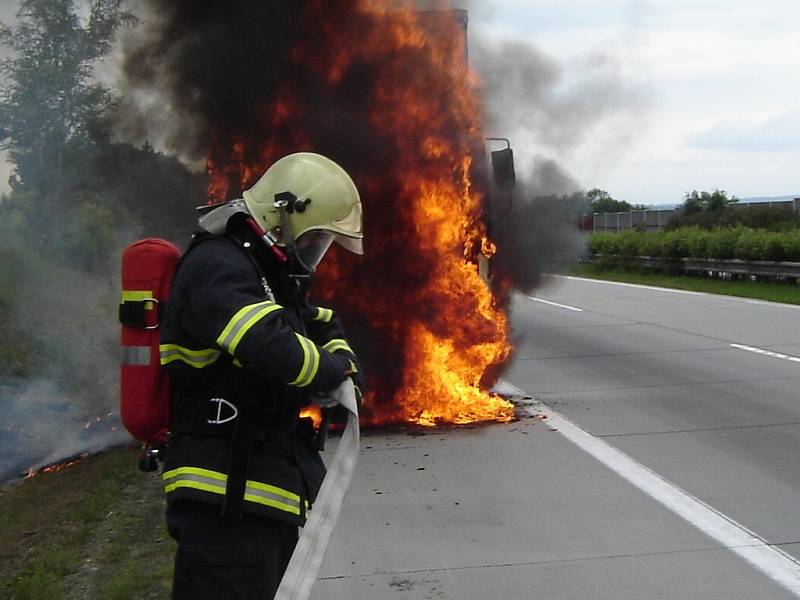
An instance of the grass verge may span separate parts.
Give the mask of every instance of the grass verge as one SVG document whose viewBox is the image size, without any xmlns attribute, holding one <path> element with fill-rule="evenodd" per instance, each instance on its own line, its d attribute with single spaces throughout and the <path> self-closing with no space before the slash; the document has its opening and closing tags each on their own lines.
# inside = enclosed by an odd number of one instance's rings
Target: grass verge
<svg viewBox="0 0 800 600">
<path fill-rule="evenodd" d="M 572 268 L 568 274 L 570 275 L 603 280 L 646 285 L 749 298 L 791 304 L 800 304 L 800 285 L 789 283 L 781 283 L 740 280 L 727 280 L 685 275 L 672 275 L 648 272 L 604 268 L 596 265 L 584 264 Z"/>
<path fill-rule="evenodd" d="M 122 448 L 89 457 L 72 467 L 56 473 L 43 473 L 31 479 L 4 485 L 0 490 L 0 596 L 14 600 L 91 599 L 161 599 L 169 596 L 174 545 L 165 532 L 163 494 L 158 474 L 141 474 L 136 465 L 136 449 Z"/>
</svg>

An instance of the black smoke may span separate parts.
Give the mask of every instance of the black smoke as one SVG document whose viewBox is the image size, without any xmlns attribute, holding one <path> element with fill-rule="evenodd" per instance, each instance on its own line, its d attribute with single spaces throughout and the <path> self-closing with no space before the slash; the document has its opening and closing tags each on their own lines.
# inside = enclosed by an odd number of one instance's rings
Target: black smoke
<svg viewBox="0 0 800 600">
<path fill-rule="evenodd" d="M 510 202 L 507 193 L 494 190 L 492 201 L 494 220 L 492 232 L 499 249 L 493 263 L 501 284 L 528 292 L 539 285 L 543 274 L 562 271 L 577 262 L 585 250 L 584 238 L 579 228 L 582 217 L 591 212 L 583 190 L 595 186 L 568 172 L 561 157 L 568 156 L 592 138 L 599 125 L 610 119 L 615 119 L 617 136 L 612 147 L 602 149 L 604 162 L 622 153 L 640 124 L 644 96 L 642 91 L 629 85 L 622 76 L 622 61 L 613 54 L 601 51 L 588 54 L 566 67 L 562 61 L 543 52 L 531 43 L 473 35 L 470 46 L 471 63 L 480 76 L 484 98 L 486 131 L 492 134 L 510 138 L 517 151 L 517 175 L 519 182 Z"/>
<path fill-rule="evenodd" d="M 361 191 L 365 197 L 369 263 L 346 274 L 365 295 L 396 297 L 396 314 L 417 314 L 426 307 L 423 299 L 396 295 L 396 289 L 420 289 L 435 270 L 436 256 L 418 256 L 406 261 L 407 240 L 416 237 L 414 227 L 392 203 L 403 197 L 403 174 L 396 168 L 403 151 L 397 141 L 377 131 L 368 118 L 385 79 L 413 82 L 412 89 L 423 90 L 426 79 L 437 86 L 442 83 L 440 75 L 426 68 L 426 46 L 403 48 L 391 56 L 362 57 L 344 66 L 332 82 L 325 54 L 337 51 L 336 44 L 358 47 L 382 26 L 379 18 L 359 10 L 358 3 L 346 0 L 242 1 L 231 3 L 190 0 L 141 0 L 141 26 L 124 40 L 120 86 L 124 93 L 114 130 L 123 140 L 157 140 L 160 145 L 202 170 L 207 159 L 230 178 L 225 200 L 236 196 L 261 174 L 219 167 L 229 162 L 264 167 L 287 150 L 312 150 L 330 156 L 348 170 L 357 182 L 370 181 Z M 537 285 L 543 272 L 554 270 L 576 259 L 583 247 L 576 225 L 585 205 L 580 185 L 552 156 L 580 145 L 599 121 L 625 110 L 628 96 L 612 60 L 599 57 L 585 73 L 565 86 L 566 76 L 561 64 L 530 46 L 471 36 L 470 57 L 483 82 L 485 134 L 511 137 L 517 146 L 536 142 L 536 151 L 524 153 L 517 166 L 520 182 L 510 203 L 502 192 L 494 191 L 487 214 L 492 235 L 498 246 L 493 268 L 502 287 L 529 290 Z M 392 341 L 370 332 L 362 298 L 354 298 L 355 308 L 346 316 L 356 332 L 358 349 L 376 362 L 388 398 L 403 374 L 404 346 L 414 341 L 395 331 Z M 448 106 L 442 102 L 440 122 L 430 124 L 430 134 L 456 139 L 461 133 L 456 123 L 448 121 Z M 449 2 L 419 2 L 423 9 L 447 9 Z M 382 173 L 382 181 L 374 183 L 374 173 Z M 287 106 L 291 117 L 280 118 Z"/>
<path fill-rule="evenodd" d="M 493 193 L 493 210 L 494 224 L 492 232 L 497 245 L 497 252 L 493 260 L 493 267 L 497 283 L 501 286 L 509 285 L 519 291 L 530 292 L 540 285 L 543 274 L 558 273 L 577 263 L 585 251 L 585 240 L 579 228 L 580 217 L 589 212 L 589 204 L 578 183 L 553 160 L 536 156 L 533 168 L 518 184 L 509 197 L 508 193 L 497 190 Z"/>
<path fill-rule="evenodd" d="M 240 135 L 257 128 L 264 118 L 258 111 L 277 91 L 281 82 L 289 79 L 294 68 L 290 55 L 302 32 L 299 21 L 304 2 L 286 1 L 238 0 L 234 2 L 221 2 L 185 0 L 145 0 L 141 5 L 142 25 L 124 39 L 121 86 L 123 93 L 116 128 L 117 134 L 128 140 L 159 138 L 168 150 L 190 161 L 205 161 L 215 131 Z"/>
<path fill-rule="evenodd" d="M 373 387 L 381 387 L 380 397 L 391 398 L 402 385 L 410 332 L 392 326 L 398 315 L 438 313 L 441 298 L 422 298 L 413 291 L 425 289 L 442 261 L 435 253 L 414 252 L 419 235 L 412 218 L 402 213 L 412 200 L 401 164 L 414 164 L 418 177 L 453 173 L 453 161 L 445 155 L 421 159 L 427 139 L 443 138 L 461 150 L 467 135 L 449 100 L 463 94 L 463 78 L 442 70 L 432 57 L 431 44 L 391 46 L 393 20 L 349 0 L 305 1 L 248 1 L 228 4 L 190 0 L 147 0 L 143 2 L 142 29 L 129 36 L 124 45 L 122 89 L 129 90 L 117 121 L 117 135 L 146 137 L 161 133 L 165 146 L 190 161 L 199 162 L 205 157 L 217 172 L 227 173 L 230 186 L 222 200 L 232 198 L 254 182 L 274 159 L 293 151 L 315 151 L 334 159 L 354 177 L 364 199 L 367 259 L 347 258 L 340 267 L 347 272 L 333 282 L 327 295 L 347 293 L 347 301 L 336 298 L 355 346 L 366 359 Z M 410 125 L 404 141 L 392 134 L 394 123 L 380 128 L 372 120 L 381 101 L 393 111 L 400 102 L 391 94 L 394 89 L 410 90 L 429 117 L 422 127 Z M 432 16 L 422 19 L 435 33 L 428 35 L 463 67 L 463 46 L 441 34 L 459 31 L 447 12 L 440 20 Z M 149 108 L 157 104 L 171 120 L 166 124 Z M 394 298 L 394 306 L 381 308 L 373 298 Z M 323 271 L 338 263 L 335 255 L 323 262 Z M 372 52 L 352 51 L 370 43 Z M 341 63 L 330 58 L 336 53 L 347 58 Z M 346 293 L 335 285 L 346 280 Z M 392 119 L 391 113 L 380 113 L 379 118 Z M 419 34 L 417 25 L 408 28 Z"/>
</svg>

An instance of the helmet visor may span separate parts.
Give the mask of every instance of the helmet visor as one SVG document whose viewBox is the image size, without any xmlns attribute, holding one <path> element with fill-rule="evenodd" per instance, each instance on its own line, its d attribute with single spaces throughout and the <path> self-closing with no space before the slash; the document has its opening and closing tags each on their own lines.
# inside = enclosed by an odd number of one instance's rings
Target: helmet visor
<svg viewBox="0 0 800 600">
<path fill-rule="evenodd" d="M 348 237 L 338 234 L 334 236 L 333 241 L 349 251 L 362 256 L 364 254 L 363 245 L 363 240 L 360 238 L 354 238 Z"/>
<path fill-rule="evenodd" d="M 320 230 L 315 230 L 304 233 L 297 239 L 296 244 L 299 259 L 308 270 L 315 271 L 334 239 L 334 235 L 328 231 Z"/>
</svg>

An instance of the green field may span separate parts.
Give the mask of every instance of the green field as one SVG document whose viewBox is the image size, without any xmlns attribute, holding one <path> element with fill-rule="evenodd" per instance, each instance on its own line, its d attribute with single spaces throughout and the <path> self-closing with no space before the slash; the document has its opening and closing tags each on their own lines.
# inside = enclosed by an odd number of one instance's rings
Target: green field
<svg viewBox="0 0 800 600">
<path fill-rule="evenodd" d="M 91 456 L 60 472 L 40 474 L 33 478 L 6 484 L 0 487 L 0 597 L 15 600 L 160 600 L 169 596 L 174 543 L 167 535 L 164 523 L 165 502 L 159 475 L 142 473 L 137 469 L 137 449 L 122 448 Z"/>
<path fill-rule="evenodd" d="M 782 283 L 741 280 L 728 280 L 686 275 L 673 275 L 603 268 L 595 265 L 586 264 L 575 267 L 567 274 L 589 278 L 638 284 L 741 297 L 792 304 L 800 304 L 800 285 L 792 283 Z"/>
</svg>

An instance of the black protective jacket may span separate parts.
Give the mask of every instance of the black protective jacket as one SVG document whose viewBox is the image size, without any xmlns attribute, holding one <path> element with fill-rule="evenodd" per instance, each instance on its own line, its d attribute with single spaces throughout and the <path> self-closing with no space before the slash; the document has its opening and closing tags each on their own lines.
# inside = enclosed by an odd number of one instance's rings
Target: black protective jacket
<svg viewBox="0 0 800 600">
<path fill-rule="evenodd" d="M 308 403 L 309 393 L 330 391 L 342 383 L 350 370 L 357 369 L 355 358 L 332 311 L 301 303 L 293 308 L 272 295 L 265 273 L 269 255 L 253 253 L 259 242 L 245 235 L 206 236 L 196 239 L 179 266 L 161 326 L 161 363 L 173 380 L 173 420 L 163 476 L 169 504 L 188 499 L 220 505 L 224 517 L 238 518 L 243 511 L 302 525 L 324 477 L 325 468 L 315 447 L 310 419 L 298 419 L 300 408 Z"/>
</svg>

